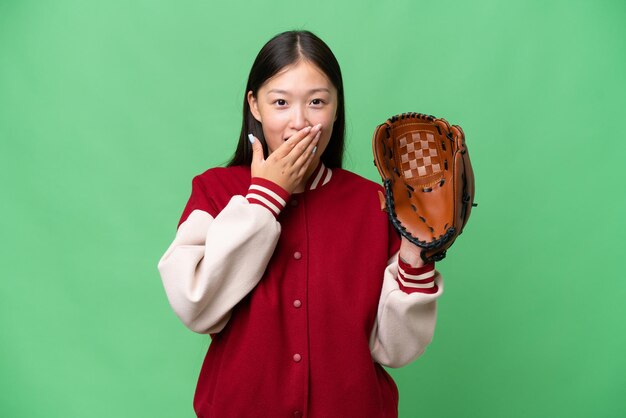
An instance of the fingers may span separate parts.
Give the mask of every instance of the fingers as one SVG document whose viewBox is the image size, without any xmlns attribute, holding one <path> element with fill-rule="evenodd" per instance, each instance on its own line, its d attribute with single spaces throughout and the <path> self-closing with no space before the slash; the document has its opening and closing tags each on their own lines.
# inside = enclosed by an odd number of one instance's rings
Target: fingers
<svg viewBox="0 0 626 418">
<path fill-rule="evenodd" d="M 306 136 L 298 140 L 298 142 L 293 144 L 292 147 L 287 154 L 283 156 L 284 159 L 291 162 L 293 165 L 303 155 L 307 154 L 307 152 L 312 150 L 313 146 L 310 145 L 314 142 L 317 142 L 321 133 L 321 124 L 317 124 L 319 125 L 314 126 Z"/>
<path fill-rule="evenodd" d="M 286 158 L 289 160 L 294 161 L 302 154 L 308 145 L 309 142 L 313 140 L 315 136 L 321 129 L 321 123 L 312 127 L 308 127 L 304 128 L 293 135 L 282 144 L 278 149 L 274 151 L 275 157 L 279 159 Z"/>
<path fill-rule="evenodd" d="M 253 155 L 252 156 L 252 161 L 255 162 L 259 162 L 263 160 L 264 159 L 263 148 L 260 141 L 254 135 L 250 133 L 248 137 L 251 143 L 252 151 Z"/>
<path fill-rule="evenodd" d="M 302 154 L 296 160 L 293 165 L 299 176 L 304 175 L 311 163 L 314 159 L 316 155 L 317 147 L 321 134 L 320 130 L 315 136 L 309 143 Z"/>
<path fill-rule="evenodd" d="M 275 158 L 282 158 L 289 154 L 298 143 L 309 135 L 313 127 L 307 126 L 294 134 L 283 143 L 279 148 L 275 150 L 272 154 L 275 154 Z"/>
<path fill-rule="evenodd" d="M 264 161 L 264 154 L 262 145 L 260 140 L 253 135 L 254 134 L 249 134 L 248 137 L 251 143 L 252 153 L 251 170 L 253 177 L 257 176 L 259 174 L 259 170 Z"/>
<path fill-rule="evenodd" d="M 284 159 L 289 161 L 295 174 L 300 177 L 305 173 L 315 154 L 316 149 L 321 133 L 321 124 L 315 126 L 311 131 L 309 135 L 301 140 Z"/>
</svg>

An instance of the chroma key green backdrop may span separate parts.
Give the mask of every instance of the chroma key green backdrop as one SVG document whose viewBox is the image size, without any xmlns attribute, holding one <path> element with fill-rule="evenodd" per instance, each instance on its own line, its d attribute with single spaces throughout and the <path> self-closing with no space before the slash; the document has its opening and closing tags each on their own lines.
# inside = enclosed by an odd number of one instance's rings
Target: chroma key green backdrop
<svg viewBox="0 0 626 418">
<path fill-rule="evenodd" d="M 441 116 L 464 127 L 475 170 L 478 204 L 466 229 L 439 268 L 446 280 L 435 338 L 425 355 L 409 366 L 390 371 L 400 387 L 400 417 L 625 417 L 626 411 L 626 277 L 624 273 L 626 113 L 626 2 L 622 1 L 331 1 L 219 2 L 194 0 L 172 1 L 1 0 L 0 5 L 0 150 L 1 192 L 0 417 L 191 417 L 194 386 L 210 338 L 185 330 L 168 305 L 155 265 L 173 238 L 194 175 L 226 161 L 234 150 L 246 77 L 257 50 L 273 35 L 292 28 L 313 30 L 331 46 L 343 67 L 347 104 L 347 168 L 378 182 L 369 144 L 374 127 L 395 113 L 414 111 Z"/>
</svg>

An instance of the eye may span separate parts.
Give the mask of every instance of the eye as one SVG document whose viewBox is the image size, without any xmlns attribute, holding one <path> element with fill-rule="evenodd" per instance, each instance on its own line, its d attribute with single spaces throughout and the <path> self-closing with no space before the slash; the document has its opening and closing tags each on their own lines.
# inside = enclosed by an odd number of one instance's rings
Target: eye
<svg viewBox="0 0 626 418">
<path fill-rule="evenodd" d="M 288 103 L 283 99 L 278 99 L 274 101 L 274 105 L 275 104 L 278 106 L 284 106 Z"/>
<path fill-rule="evenodd" d="M 317 98 L 311 101 L 311 104 L 317 106 L 321 105 L 325 102 L 321 99 Z"/>
</svg>

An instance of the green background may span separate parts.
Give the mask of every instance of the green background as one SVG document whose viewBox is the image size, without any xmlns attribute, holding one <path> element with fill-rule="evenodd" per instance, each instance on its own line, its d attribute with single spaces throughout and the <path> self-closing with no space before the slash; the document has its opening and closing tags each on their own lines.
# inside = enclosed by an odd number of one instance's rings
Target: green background
<svg viewBox="0 0 626 418">
<path fill-rule="evenodd" d="M 626 132 L 626 3 L 622 1 L 440 1 L 360 1 L 276 2 L 0 0 L 0 137 L 2 269 L 0 315 L 0 417 L 191 417 L 194 386 L 209 339 L 185 329 L 170 309 L 155 265 L 173 238 L 194 175 L 226 161 L 235 147 L 246 77 L 257 51 L 272 35 L 291 28 L 313 30 L 330 45 L 342 65 L 346 91 L 348 146 L 345 167 L 378 182 L 369 144 L 374 127 L 396 112 L 415 111 L 441 116 L 464 127 L 476 175 L 478 208 L 447 258 L 437 266 L 447 280 L 434 341 L 420 361 L 391 372 L 400 387 L 400 417 L 626 417 L 626 286 L 623 270 L 625 192 L 623 187 Z"/>
</svg>

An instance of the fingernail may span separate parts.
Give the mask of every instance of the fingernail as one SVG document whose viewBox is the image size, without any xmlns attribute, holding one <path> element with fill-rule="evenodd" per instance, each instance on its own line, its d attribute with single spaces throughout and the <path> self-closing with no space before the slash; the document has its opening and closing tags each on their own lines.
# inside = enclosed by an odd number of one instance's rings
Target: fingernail
<svg viewBox="0 0 626 418">
<path fill-rule="evenodd" d="M 255 140 L 254 136 L 252 135 L 254 134 L 248 134 L 248 137 L 251 144 L 254 144 Z"/>
<path fill-rule="evenodd" d="M 317 125 L 316 124 L 316 128 L 321 130 L 322 124 L 321 123 Z"/>
<path fill-rule="evenodd" d="M 311 153 L 314 154 L 315 154 L 316 150 L 317 150 L 317 146 L 316 146 L 312 149 Z"/>
<path fill-rule="evenodd" d="M 305 133 L 306 131 L 307 133 L 311 131 L 312 127 L 311 126 L 307 126 L 305 129 Z"/>
</svg>

